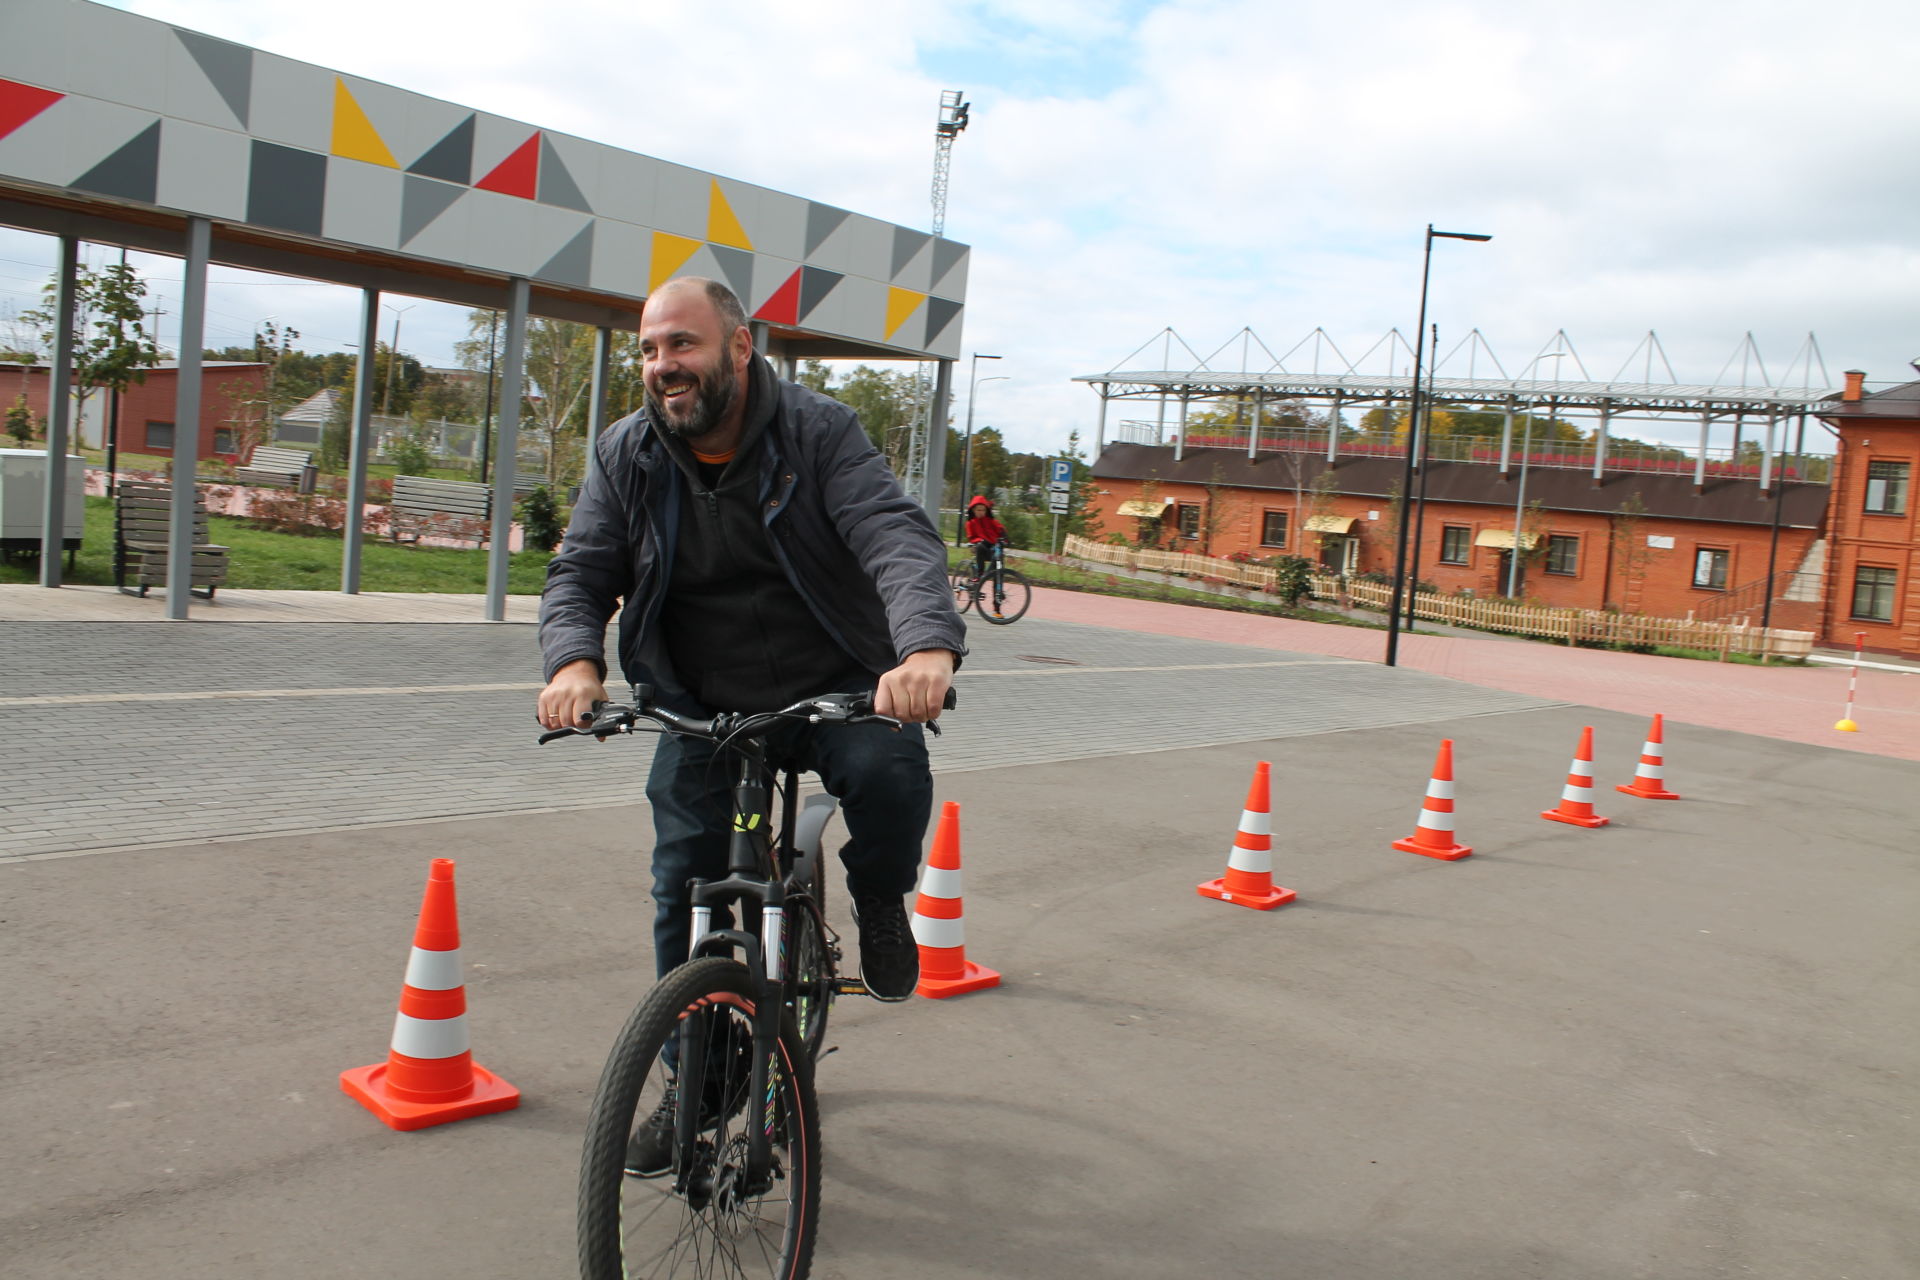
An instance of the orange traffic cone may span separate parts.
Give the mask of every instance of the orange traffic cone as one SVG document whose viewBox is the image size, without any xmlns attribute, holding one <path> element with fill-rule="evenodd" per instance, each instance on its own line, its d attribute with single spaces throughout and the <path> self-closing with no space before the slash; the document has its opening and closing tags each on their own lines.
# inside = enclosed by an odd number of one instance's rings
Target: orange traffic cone
<svg viewBox="0 0 1920 1280">
<path fill-rule="evenodd" d="M 1570 766 L 1561 801 L 1554 809 L 1542 812 L 1542 818 L 1594 829 L 1608 824 L 1610 819 L 1594 814 L 1593 801 L 1592 727 L 1587 725 L 1583 730 L 1577 752 Z"/>
<path fill-rule="evenodd" d="M 1393 841 L 1391 846 L 1398 850 L 1449 861 L 1464 859 L 1472 853 L 1472 847 L 1456 843 L 1454 831 L 1454 796 L 1452 762 L 1452 740 L 1443 740 L 1440 745 L 1415 832 L 1408 837 Z"/>
<path fill-rule="evenodd" d="M 944 806 L 928 865 L 923 874 L 911 925 L 919 951 L 920 976 L 915 993 L 929 998 L 943 998 L 1000 985 L 1000 973 L 966 960 L 960 866 L 959 803 L 947 802 Z"/>
<path fill-rule="evenodd" d="M 1649 738 L 1645 741 L 1632 784 L 1616 785 L 1616 791 L 1641 798 L 1660 800 L 1675 800 L 1681 797 L 1665 788 L 1663 753 L 1663 716 L 1657 712 L 1653 718 Z"/>
<path fill-rule="evenodd" d="M 341 1088 L 395 1130 L 412 1130 L 518 1107 L 519 1090 L 474 1063 L 469 1052 L 452 859 L 433 859 L 401 996 L 388 1061 L 341 1072 Z"/>
<path fill-rule="evenodd" d="M 1268 910 L 1296 899 L 1294 890 L 1274 885 L 1272 879 L 1270 804 L 1270 762 L 1257 762 L 1241 818 L 1229 855 L 1228 868 L 1223 876 L 1196 886 L 1200 895 L 1261 910 Z"/>
</svg>

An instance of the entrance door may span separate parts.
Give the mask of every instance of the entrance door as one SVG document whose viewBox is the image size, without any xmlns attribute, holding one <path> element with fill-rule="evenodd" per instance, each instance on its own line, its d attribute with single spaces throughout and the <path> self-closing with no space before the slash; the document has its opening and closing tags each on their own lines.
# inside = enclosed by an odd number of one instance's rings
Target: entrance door
<svg viewBox="0 0 1920 1280">
<path fill-rule="evenodd" d="M 1353 541 L 1350 536 L 1337 534 L 1321 534 L 1319 560 L 1321 568 L 1328 574 L 1341 575 L 1347 573 L 1352 556 L 1349 549 Z"/>
<path fill-rule="evenodd" d="M 1517 582 L 1509 591 L 1509 576 L 1512 572 L 1513 551 L 1509 549 L 1500 552 L 1496 591 L 1498 595 L 1519 598 L 1525 594 L 1526 567 L 1524 558 L 1522 559 Z"/>
</svg>

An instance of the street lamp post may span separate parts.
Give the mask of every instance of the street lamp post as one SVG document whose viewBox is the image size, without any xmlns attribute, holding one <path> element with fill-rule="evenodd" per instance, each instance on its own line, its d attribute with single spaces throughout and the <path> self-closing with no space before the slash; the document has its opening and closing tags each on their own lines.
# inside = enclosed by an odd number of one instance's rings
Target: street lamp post
<svg viewBox="0 0 1920 1280">
<path fill-rule="evenodd" d="M 1409 431 L 1398 510 L 1396 564 L 1389 603 L 1388 634 L 1385 665 L 1396 666 L 1400 616 L 1399 601 L 1406 580 L 1409 525 L 1408 499 L 1412 484 L 1420 405 L 1422 354 L 1425 344 L 1426 315 L 1433 239 L 1442 238 L 1485 242 L 1493 238 L 1487 234 L 1436 231 L 1428 223 L 1425 239 L 1419 317 L 1416 328 L 1416 342 L 1409 408 Z"/>
<path fill-rule="evenodd" d="M 1530 451 L 1531 415 L 1538 402 L 1530 391 L 1524 424 L 1522 453 L 1517 492 L 1513 545 L 1509 550 L 1507 596 L 1511 599 L 1517 598 L 1519 570 L 1522 551 L 1521 543 L 1526 483 Z M 1531 369 L 1544 359 L 1558 359 L 1568 354 L 1562 350 L 1536 356 L 1526 368 Z M 1549 398 L 1549 430 L 1557 409 L 1557 395 Z M 1556 383 L 1558 380 L 1558 366 L 1556 366 Z"/>
<path fill-rule="evenodd" d="M 395 312 L 395 317 L 393 336 L 389 351 L 389 362 L 385 384 L 382 409 L 382 416 L 390 416 L 394 371 L 398 355 L 398 340 L 402 316 L 414 306 L 398 308 L 383 304 L 389 310 Z"/>
<path fill-rule="evenodd" d="M 980 380 L 978 376 L 978 363 L 979 359 L 1000 360 L 1001 356 L 975 352 L 971 357 L 969 399 L 963 454 L 962 482 L 960 488 L 961 510 L 957 524 L 956 545 L 963 544 L 968 499 L 971 482 L 971 457 L 975 401 Z M 986 381 L 1007 380 L 1005 375 L 986 378 Z"/>
</svg>

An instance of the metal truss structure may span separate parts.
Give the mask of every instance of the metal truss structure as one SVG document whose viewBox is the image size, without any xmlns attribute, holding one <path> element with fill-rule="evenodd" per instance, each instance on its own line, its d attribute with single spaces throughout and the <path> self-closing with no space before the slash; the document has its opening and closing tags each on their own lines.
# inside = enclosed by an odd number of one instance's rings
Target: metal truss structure
<svg viewBox="0 0 1920 1280">
<path fill-rule="evenodd" d="M 959 90 L 946 90 L 941 93 L 940 106 L 936 124 L 936 144 L 931 194 L 933 212 L 932 233 L 937 237 L 944 235 L 953 140 L 967 127 L 970 107 Z M 915 374 L 914 401 L 902 483 L 907 493 L 919 493 L 924 488 L 933 426 L 934 378 L 930 369 L 923 363 Z"/>
</svg>

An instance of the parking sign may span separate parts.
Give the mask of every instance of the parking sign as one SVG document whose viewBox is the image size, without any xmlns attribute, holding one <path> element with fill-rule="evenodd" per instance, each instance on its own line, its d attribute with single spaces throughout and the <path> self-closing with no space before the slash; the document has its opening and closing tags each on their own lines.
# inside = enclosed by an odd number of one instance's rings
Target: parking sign
<svg viewBox="0 0 1920 1280">
<path fill-rule="evenodd" d="M 1061 458 L 1049 460 L 1050 475 L 1049 480 L 1049 488 L 1070 488 L 1072 477 L 1072 462 L 1068 459 Z"/>
</svg>

